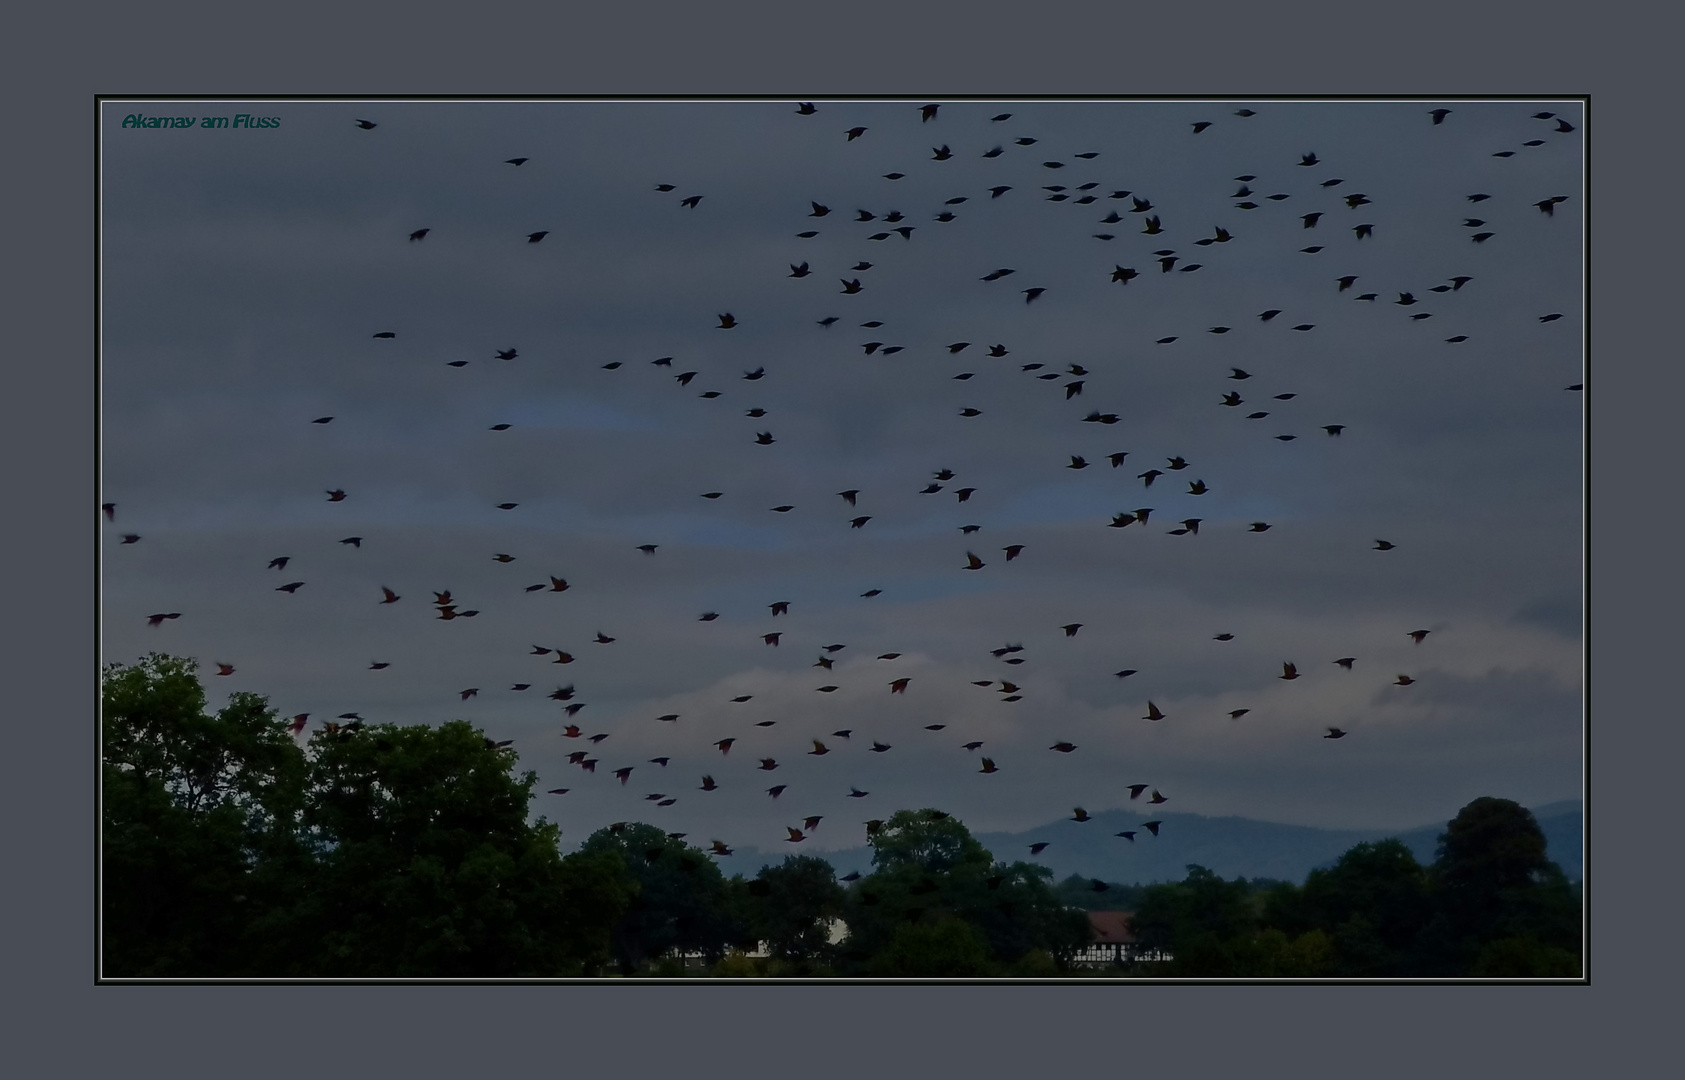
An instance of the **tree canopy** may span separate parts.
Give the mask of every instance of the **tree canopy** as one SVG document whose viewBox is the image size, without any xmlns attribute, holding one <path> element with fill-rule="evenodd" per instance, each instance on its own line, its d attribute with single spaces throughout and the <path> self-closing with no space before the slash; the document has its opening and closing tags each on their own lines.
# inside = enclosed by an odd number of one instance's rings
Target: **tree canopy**
<svg viewBox="0 0 1685 1080">
<path fill-rule="evenodd" d="M 1399 840 L 1358 844 L 1299 884 L 1224 878 L 1195 864 L 1180 882 L 1127 886 L 1074 876 L 1055 886 L 1045 866 L 996 860 L 955 816 L 933 809 L 898 811 L 871 831 L 873 872 L 845 888 L 824 858 L 792 855 L 749 878 L 726 878 L 708 854 L 649 824 L 622 822 L 595 831 L 573 855 L 561 856 L 557 825 L 528 817 L 537 777 L 471 725 L 326 724 L 301 743 L 261 695 L 237 692 L 212 713 L 193 660 L 157 654 L 104 672 L 102 723 L 101 973 L 111 977 L 514 978 L 685 974 L 687 956 L 718 976 L 980 977 L 1069 974 L 1091 935 L 1086 910 L 1128 910 L 1140 950 L 1151 956 L 1110 974 L 1292 979 L 1321 977 L 1572 978 L 1581 974 L 1581 898 L 1546 854 L 1545 837 L 1530 812 L 1507 799 L 1476 798 L 1448 823 L 1432 865 L 1423 867 Z"/>
<path fill-rule="evenodd" d="M 638 889 L 617 857 L 560 856 L 555 825 L 526 819 L 535 774 L 513 775 L 514 756 L 462 721 L 440 727 L 350 724 L 319 729 L 302 748 L 262 696 L 238 693 L 211 716 L 191 659 L 154 655 L 130 667 L 114 665 L 105 672 L 103 704 L 102 875 L 102 973 L 111 976 L 511 977 L 582 972 L 606 958 L 608 933 Z"/>
</svg>

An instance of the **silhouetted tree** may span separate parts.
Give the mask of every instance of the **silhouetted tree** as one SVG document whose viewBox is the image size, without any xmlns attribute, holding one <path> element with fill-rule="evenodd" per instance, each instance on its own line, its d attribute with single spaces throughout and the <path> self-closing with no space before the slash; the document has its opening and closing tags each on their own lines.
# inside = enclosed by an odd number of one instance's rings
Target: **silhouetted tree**
<svg viewBox="0 0 1685 1080">
<path fill-rule="evenodd" d="M 787 856 L 781 865 L 764 867 L 746 887 L 753 898 L 752 908 L 755 930 L 766 943 L 769 955 L 786 966 L 785 974 L 808 974 L 828 962 L 834 950 L 830 942 L 831 922 L 842 915 L 846 892 L 836 879 L 835 869 L 826 860 L 811 856 Z"/>
<path fill-rule="evenodd" d="M 1580 903 L 1559 867 L 1546 857 L 1546 840 L 1531 812 L 1509 800 L 1488 797 L 1473 800 L 1447 825 L 1431 873 L 1434 914 L 1418 945 L 1422 963 L 1429 974 L 1536 977 L 1575 976 L 1581 972 Z"/>
<path fill-rule="evenodd" d="M 1060 903 L 1050 884 L 1051 870 L 1025 863 L 999 864 L 957 819 L 928 810 L 896 812 L 871 839 L 875 871 L 850 889 L 845 917 L 850 932 L 844 946 L 845 962 L 855 970 L 877 970 L 875 957 L 899 940 L 903 951 L 926 936 L 907 936 L 907 925 L 933 926 L 949 919 L 959 919 L 982 938 L 990 964 L 1013 963 L 1032 951 L 1044 952 L 1057 965 L 1065 962 L 1088 941 L 1087 916 Z M 928 940 L 955 943 L 964 937 L 951 929 Z"/>
<path fill-rule="evenodd" d="M 719 869 L 705 853 L 676 839 L 651 824 L 636 823 L 600 829 L 585 840 L 580 853 L 616 852 L 639 885 L 639 893 L 612 930 L 612 950 L 623 974 L 635 974 L 647 961 L 670 952 L 700 953 L 709 964 L 718 961 L 732 945 L 753 943 L 752 929 L 745 924 L 746 911 Z"/>
<path fill-rule="evenodd" d="M 1358 844 L 1343 854 L 1332 868 L 1312 870 L 1303 887 L 1273 889 L 1265 901 L 1264 922 L 1292 935 L 1319 929 L 1331 938 L 1334 950 L 1333 973 L 1344 976 L 1363 977 L 1414 975 L 1414 944 L 1432 916 L 1428 875 L 1401 840 Z"/>
<path fill-rule="evenodd" d="M 253 929 L 298 889 L 297 871 L 308 865 L 295 833 L 304 798 L 305 759 L 283 724 L 258 694 L 235 693 L 221 710 L 209 715 L 195 660 L 153 654 L 134 666 L 111 665 L 104 674 L 102 701 L 102 972 L 121 977 L 248 974 L 266 939 Z"/>
<path fill-rule="evenodd" d="M 113 976 L 491 977 L 568 975 L 594 968 L 607 953 L 607 934 L 637 890 L 617 856 L 560 858 L 555 825 L 526 820 L 535 774 L 512 775 L 515 756 L 463 721 L 432 727 L 332 725 L 315 733 L 303 750 L 262 696 L 237 693 L 212 717 L 191 660 L 154 655 L 132 667 L 113 666 L 105 673 L 103 706 L 103 973 Z"/>
</svg>

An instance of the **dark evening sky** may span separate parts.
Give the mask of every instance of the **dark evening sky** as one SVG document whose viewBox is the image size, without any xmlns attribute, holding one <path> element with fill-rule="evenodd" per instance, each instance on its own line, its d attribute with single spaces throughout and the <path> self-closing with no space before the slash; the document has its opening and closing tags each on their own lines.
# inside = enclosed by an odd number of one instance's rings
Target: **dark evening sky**
<svg viewBox="0 0 1685 1080">
<path fill-rule="evenodd" d="M 540 775 L 536 811 L 562 823 L 565 843 L 621 819 L 770 850 L 808 814 L 826 816 L 810 847 L 857 846 L 861 820 L 937 805 L 979 830 L 1015 829 L 1129 804 L 1128 783 L 1150 783 L 1178 810 L 1348 828 L 1422 825 L 1484 794 L 1538 805 L 1582 791 L 1582 396 L 1583 156 L 1578 102 L 949 101 L 923 120 L 920 101 L 725 102 L 107 102 L 102 137 L 102 416 L 104 660 L 128 663 L 153 650 L 198 657 L 212 697 L 252 689 L 316 727 L 347 711 L 379 724 L 472 720 Z M 277 128 L 119 128 L 132 114 L 279 117 Z M 438 619 L 433 594 L 446 591 L 469 618 Z M 576 749 L 601 762 L 591 774 L 566 762 Z M 547 695 L 571 684 L 577 717 Z"/>
</svg>

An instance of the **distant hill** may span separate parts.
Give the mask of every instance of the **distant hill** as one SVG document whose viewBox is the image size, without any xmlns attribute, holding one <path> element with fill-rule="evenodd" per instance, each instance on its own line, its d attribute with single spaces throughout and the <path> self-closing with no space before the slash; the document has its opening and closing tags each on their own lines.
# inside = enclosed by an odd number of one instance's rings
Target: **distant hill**
<svg viewBox="0 0 1685 1080">
<path fill-rule="evenodd" d="M 1346 850 L 1359 843 L 1395 838 L 1405 843 L 1422 864 L 1432 863 L 1445 822 L 1403 830 L 1334 830 L 1259 821 L 1240 817 L 1212 817 L 1183 813 L 1162 813 L 1156 816 L 1164 822 L 1158 839 L 1139 827 L 1143 813 L 1113 809 L 1095 813 L 1087 823 L 1059 820 L 1016 833 L 977 833 L 975 837 L 1001 861 L 1033 861 L 1053 869 L 1056 881 L 1072 874 L 1129 884 L 1182 880 L 1188 864 L 1199 864 L 1226 878 L 1271 878 L 1300 884 L 1312 869 L 1332 865 Z M 1532 808 L 1547 839 L 1547 853 L 1572 881 L 1582 878 L 1582 853 L 1583 811 L 1577 799 Z M 842 876 L 852 871 L 871 873 L 871 848 L 860 847 L 842 850 L 804 852 L 827 858 Z M 762 865 L 781 863 L 784 854 L 741 846 L 726 871 L 754 875 Z M 1030 859 L 1028 846 L 1041 840 L 1050 843 L 1038 858 Z M 1134 842 L 1113 835 L 1124 830 L 1137 831 Z"/>
</svg>

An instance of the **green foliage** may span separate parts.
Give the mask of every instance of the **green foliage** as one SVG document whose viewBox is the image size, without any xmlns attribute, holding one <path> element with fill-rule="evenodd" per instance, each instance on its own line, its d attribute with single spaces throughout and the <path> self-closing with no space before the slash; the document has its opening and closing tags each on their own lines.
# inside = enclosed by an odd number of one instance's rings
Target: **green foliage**
<svg viewBox="0 0 1685 1080">
<path fill-rule="evenodd" d="M 1506 937 L 1485 943 L 1468 974 L 1477 977 L 1502 978 L 1576 978 L 1581 974 L 1579 955 L 1563 948 L 1544 944 L 1531 937 Z"/>
<path fill-rule="evenodd" d="M 355 730 L 323 731 L 313 736 L 305 825 L 318 859 L 311 891 L 296 912 L 299 933 L 313 946 L 305 951 L 317 975 L 419 977 L 541 975 L 571 967 L 559 930 L 570 917 L 562 903 L 564 878 L 555 825 L 525 819 L 535 775 L 512 776 L 513 753 L 493 747 L 473 726 L 457 720 L 438 728 L 385 725 Z"/>
<path fill-rule="evenodd" d="M 555 825 L 525 819 L 535 775 L 513 776 L 513 758 L 468 725 L 345 727 L 320 731 L 303 750 L 261 696 L 239 693 L 211 717 L 192 660 L 153 655 L 134 667 L 113 666 L 105 674 L 103 712 L 103 971 L 110 976 L 496 977 L 577 973 L 606 957 L 608 930 L 634 896 L 637 887 L 615 859 L 560 858 Z"/>
<path fill-rule="evenodd" d="M 987 867 L 993 860 L 989 852 L 974 838 L 960 821 L 929 808 L 918 811 L 899 811 L 886 821 L 870 839 L 874 866 L 883 871 L 915 869 L 929 875 L 940 875 L 971 868 Z"/>
<path fill-rule="evenodd" d="M 1565 967 L 1559 953 L 1574 957 L 1576 975 L 1581 947 L 1579 898 L 1559 868 L 1545 856 L 1545 836 L 1530 812 L 1509 800 L 1482 797 L 1464 807 L 1443 833 L 1431 875 L 1435 913 L 1420 942 L 1421 961 L 1428 973 L 1446 975 L 1471 974 L 1482 966 L 1518 963 L 1518 946 L 1508 946 L 1488 955 L 1487 948 L 1504 939 L 1518 939 L 1539 946 L 1534 954 L 1544 966 Z"/>
<path fill-rule="evenodd" d="M 857 972 L 879 972 L 890 949 L 900 956 L 926 937 L 907 937 L 910 927 L 932 927 L 957 919 L 979 935 L 991 966 L 1015 961 L 1034 948 L 1044 951 L 1060 966 L 1088 942 L 1089 930 L 1084 913 L 1061 905 L 1050 884 L 1050 870 L 1026 863 L 998 864 L 958 820 L 928 809 L 895 813 L 873 838 L 875 871 L 850 890 L 844 916 L 850 931 L 841 957 L 845 969 Z M 949 941 L 956 932 L 950 930 L 929 940 Z"/>
<path fill-rule="evenodd" d="M 1412 952 L 1416 941 L 1432 915 L 1428 875 L 1402 841 L 1388 840 L 1360 844 L 1347 851 L 1332 868 L 1312 871 L 1298 895 L 1299 906 L 1295 917 L 1284 914 L 1285 897 L 1278 893 L 1265 908 L 1271 922 L 1289 929 L 1321 928 L 1332 935 L 1336 954 L 1335 972 L 1341 976 L 1370 977 L 1413 974 Z"/>
<path fill-rule="evenodd" d="M 1359 844 L 1302 884 L 1225 879 L 1195 864 L 1181 883 L 1099 889 L 1075 874 L 1055 887 L 1046 867 L 996 861 L 957 819 L 933 810 L 896 812 L 872 837 L 874 872 L 845 891 L 824 859 L 794 856 L 748 880 L 724 877 L 708 856 L 648 824 L 619 824 L 593 834 L 576 854 L 561 858 L 556 825 L 527 819 L 536 774 L 514 774 L 516 757 L 462 721 L 434 727 L 329 725 L 301 748 L 262 696 L 238 692 L 211 714 L 193 660 L 153 654 L 134 666 L 113 665 L 104 673 L 102 723 L 102 972 L 125 977 L 500 977 L 598 975 L 612 963 L 624 974 L 685 975 L 681 953 L 701 953 L 715 976 L 1044 977 L 1063 974 L 1091 936 L 1085 910 L 1131 910 L 1139 946 L 1174 957 L 1137 974 L 1242 978 L 1397 977 L 1563 978 L 1581 973 L 1581 893 L 1545 855 L 1545 837 L 1530 813 L 1509 800 L 1477 798 L 1449 823 L 1433 865 L 1424 869 L 1400 841 Z M 840 948 L 828 941 L 838 916 L 849 930 Z M 761 939 L 771 957 L 745 955 Z"/>
<path fill-rule="evenodd" d="M 303 858 L 294 831 L 303 799 L 304 758 L 276 714 L 255 694 L 236 694 L 215 715 L 208 715 L 194 660 L 153 654 L 133 667 L 110 666 L 104 674 L 102 699 L 102 964 L 107 973 L 140 976 L 237 974 L 264 938 L 253 932 L 265 913 L 296 890 L 288 874 Z"/>
<path fill-rule="evenodd" d="M 898 928 L 885 948 L 874 956 L 868 966 L 869 974 L 880 977 L 981 977 L 995 974 L 987 941 L 974 927 L 959 918 L 947 916 L 928 923 L 910 923 Z"/>
<path fill-rule="evenodd" d="M 1143 949 L 1168 953 L 1174 958 L 1163 966 L 1153 965 L 1155 974 L 1196 977 L 1299 978 L 1333 974 L 1336 948 L 1326 932 L 1313 928 L 1295 933 L 1265 924 L 1265 912 L 1293 905 L 1293 887 L 1275 882 L 1226 881 L 1202 866 L 1190 865 L 1184 882 L 1149 886 L 1146 898 L 1132 919 L 1133 929 Z"/>
<path fill-rule="evenodd" d="M 738 888 L 730 886 L 718 868 L 705 853 L 670 837 L 654 826 L 641 823 L 607 827 L 592 834 L 581 847 L 581 853 L 613 852 L 618 855 L 639 887 L 638 896 L 613 928 L 611 950 L 623 974 L 635 974 L 651 959 L 672 951 L 703 954 L 706 961 L 715 964 L 732 944 L 748 945 L 754 940 Z"/>
<path fill-rule="evenodd" d="M 846 894 L 829 862 L 812 856 L 787 856 L 779 867 L 763 867 L 754 882 L 748 883 L 754 931 L 767 945 L 769 955 L 781 962 L 780 969 L 787 974 L 804 974 L 827 963 L 835 951 L 829 940 L 832 921 L 841 917 Z"/>
<path fill-rule="evenodd" d="M 756 958 L 749 957 L 742 949 L 730 949 L 714 966 L 710 976 L 718 978 L 756 978 L 765 976 L 769 973 L 764 962 Z"/>
</svg>

